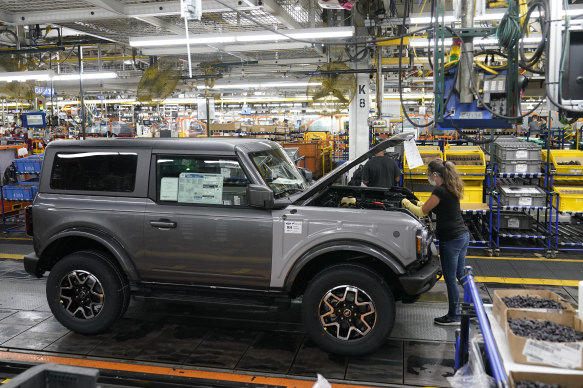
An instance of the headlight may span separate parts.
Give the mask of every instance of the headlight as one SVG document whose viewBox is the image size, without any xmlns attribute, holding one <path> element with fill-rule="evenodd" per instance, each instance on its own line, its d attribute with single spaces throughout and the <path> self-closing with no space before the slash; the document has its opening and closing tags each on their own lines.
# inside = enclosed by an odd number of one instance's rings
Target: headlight
<svg viewBox="0 0 583 388">
<path fill-rule="evenodd" d="M 416 234 L 416 250 L 417 258 L 418 260 L 422 260 L 427 257 L 427 248 L 429 243 L 428 238 L 428 231 L 425 229 L 419 229 Z"/>
</svg>

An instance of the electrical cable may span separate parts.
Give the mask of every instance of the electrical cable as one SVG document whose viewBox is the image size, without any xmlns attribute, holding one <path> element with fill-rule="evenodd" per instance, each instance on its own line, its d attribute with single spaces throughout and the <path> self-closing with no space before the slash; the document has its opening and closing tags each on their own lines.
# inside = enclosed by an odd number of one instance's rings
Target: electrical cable
<svg viewBox="0 0 583 388">
<path fill-rule="evenodd" d="M 494 116 L 508 120 L 517 120 L 526 117 L 532 113 L 542 104 L 543 100 L 540 101 L 533 109 L 526 113 L 518 116 L 508 116 L 500 114 L 492 110 L 492 108 L 485 103 L 475 83 L 474 77 L 470 77 L 470 84 L 480 104 Z M 460 60 L 463 62 L 465 62 L 469 72 L 472 73 L 472 66 L 466 58 L 467 58 L 464 54 L 466 50 L 465 42 L 461 38 L 461 37 L 457 31 L 451 28 L 446 26 L 445 28 L 458 38 L 461 42 L 462 48 L 462 54 Z M 545 97 L 549 94 L 545 93 Z"/>
<path fill-rule="evenodd" d="M 521 36 L 524 37 L 528 31 L 528 28 L 530 24 L 530 19 L 534 11 L 538 9 L 539 13 L 538 21 L 541 28 L 541 32 L 542 38 L 530 59 L 526 58 L 524 50 L 524 45 L 522 40 L 519 41 L 519 50 L 520 59 L 519 63 L 522 68 L 536 74 L 545 74 L 545 72 L 534 68 L 534 65 L 539 62 L 545 52 L 546 41 L 548 40 L 549 29 L 546 23 L 543 15 L 548 15 L 548 8 L 547 3 L 543 0 L 535 0 L 529 7 L 523 18 L 523 23 L 521 29 Z"/>
<path fill-rule="evenodd" d="M 581 110 L 568 107 L 556 101 L 553 97 L 552 93 L 549 92 L 549 82 L 545 82 L 545 88 L 546 94 L 552 104 L 561 109 L 567 112 L 582 114 Z M 545 63 L 545 78 L 548 78 L 549 60 L 549 54 L 548 52 L 549 48 L 546 44 Z M 562 53 L 561 62 L 564 62 L 564 60 L 566 55 L 568 39 L 563 39 L 563 49 Z M 559 72 L 559 86 L 561 81 L 560 79 L 563 71 L 562 67 L 565 63 L 562 63 Z M 567 14 L 567 22 L 566 26 L 568 32 L 569 24 L 569 20 L 570 18 Z M 546 20 L 545 23 L 551 23 L 551 20 Z M 560 95 L 556 96 L 560 99 L 561 97 Z"/>
<path fill-rule="evenodd" d="M 216 2 L 229 9 L 246 19 L 268 31 L 283 36 L 292 41 L 303 43 L 311 45 L 319 44 L 333 46 L 359 45 L 368 44 L 375 45 L 379 42 L 389 41 L 415 35 L 426 31 L 433 28 L 430 26 L 421 28 L 407 33 L 403 35 L 394 36 L 386 38 L 374 39 L 370 39 L 361 41 L 347 42 L 346 41 L 340 42 L 329 42 L 310 40 L 300 39 L 291 37 L 285 33 L 275 29 L 258 21 L 241 11 L 227 3 L 220 0 L 216 0 Z"/>
<path fill-rule="evenodd" d="M 496 36 L 499 42 L 499 45 L 507 50 L 509 50 L 516 46 L 521 36 L 521 30 L 520 26 L 519 19 L 515 14 L 515 1 L 509 1 L 508 8 L 496 30 Z"/>
<path fill-rule="evenodd" d="M 431 121 L 425 124 L 419 124 L 414 122 L 410 117 L 405 106 L 403 98 L 402 83 L 402 55 L 404 40 L 404 36 L 402 32 L 401 33 L 399 49 L 398 74 L 398 81 L 399 97 L 401 108 L 405 117 L 414 127 L 421 128 L 425 128 L 429 127 L 435 123 L 435 120 L 431 120 Z M 407 13 L 405 11 L 410 3 L 410 0 L 407 0 L 406 6 L 404 7 L 402 28 L 404 28 L 406 21 Z"/>
</svg>

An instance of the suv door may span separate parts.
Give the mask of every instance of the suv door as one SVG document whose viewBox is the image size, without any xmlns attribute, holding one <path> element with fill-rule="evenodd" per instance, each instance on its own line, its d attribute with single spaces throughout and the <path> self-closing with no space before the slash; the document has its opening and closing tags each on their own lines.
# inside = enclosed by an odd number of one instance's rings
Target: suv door
<svg viewBox="0 0 583 388">
<path fill-rule="evenodd" d="M 144 233 L 144 254 L 138 265 L 143 280 L 168 283 L 267 288 L 270 282 L 272 247 L 272 211 L 247 207 L 246 189 L 249 182 L 247 175 L 236 157 L 192 156 L 158 154 L 153 156 L 150 183 L 151 203 L 146 206 Z"/>
</svg>

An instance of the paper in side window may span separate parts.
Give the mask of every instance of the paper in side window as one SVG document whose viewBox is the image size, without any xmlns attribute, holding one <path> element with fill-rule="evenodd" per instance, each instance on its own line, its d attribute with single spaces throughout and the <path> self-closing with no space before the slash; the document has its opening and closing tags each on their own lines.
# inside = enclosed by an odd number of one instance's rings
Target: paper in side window
<svg viewBox="0 0 583 388">
<path fill-rule="evenodd" d="M 177 201 L 178 197 L 178 178 L 172 177 L 165 177 L 161 179 L 160 190 L 160 201 Z"/>
</svg>

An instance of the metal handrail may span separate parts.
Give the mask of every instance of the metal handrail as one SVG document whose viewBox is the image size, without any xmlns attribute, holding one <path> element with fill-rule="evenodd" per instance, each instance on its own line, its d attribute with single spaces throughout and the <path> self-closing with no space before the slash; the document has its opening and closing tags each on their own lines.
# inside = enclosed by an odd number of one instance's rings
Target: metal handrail
<svg viewBox="0 0 583 388">
<path fill-rule="evenodd" d="M 470 266 L 465 266 L 465 275 L 462 281 L 464 289 L 464 303 L 469 303 L 473 304 L 483 338 L 486 352 L 495 382 L 498 387 L 505 388 L 509 386 L 507 374 L 500 355 L 480 296 L 472 274 Z M 469 335 L 469 325 L 461 325 L 466 328 L 460 335 L 466 339 L 465 343 L 467 347 Z M 462 317 L 464 318 L 469 321 L 469 317 Z M 461 343 L 465 342 L 462 339 Z"/>
</svg>

